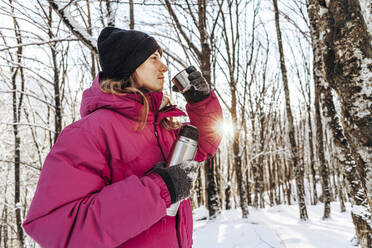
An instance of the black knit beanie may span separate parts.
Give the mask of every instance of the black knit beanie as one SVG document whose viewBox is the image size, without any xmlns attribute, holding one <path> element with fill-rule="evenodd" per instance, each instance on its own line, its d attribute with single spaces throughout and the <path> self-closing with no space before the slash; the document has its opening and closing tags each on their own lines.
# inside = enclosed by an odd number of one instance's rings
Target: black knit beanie
<svg viewBox="0 0 372 248">
<path fill-rule="evenodd" d="M 113 27 L 105 27 L 99 35 L 97 44 L 98 46 L 99 59 L 102 71 L 101 79 L 126 80 L 136 69 L 139 66 L 152 54 L 158 50 L 161 54 L 162 50 L 154 38 L 142 32 L 133 30 L 125 30 Z"/>
</svg>

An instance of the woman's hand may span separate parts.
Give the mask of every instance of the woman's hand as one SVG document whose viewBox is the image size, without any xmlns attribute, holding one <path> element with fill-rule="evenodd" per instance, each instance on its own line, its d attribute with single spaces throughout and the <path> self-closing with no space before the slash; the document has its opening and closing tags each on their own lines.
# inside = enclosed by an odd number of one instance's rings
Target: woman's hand
<svg viewBox="0 0 372 248">
<path fill-rule="evenodd" d="M 184 161 L 184 162 L 164 169 L 164 163 L 159 163 L 154 167 L 152 171 L 160 175 L 166 184 L 170 195 L 172 204 L 189 197 L 195 180 L 196 180 L 198 167 L 198 162 L 194 161 Z"/>
<path fill-rule="evenodd" d="M 183 93 L 184 96 L 187 102 L 191 103 L 195 103 L 201 101 L 205 99 L 209 96 L 210 90 L 209 86 L 205 79 L 204 79 L 199 71 L 193 66 L 189 66 L 185 71 L 189 74 L 188 78 L 190 81 L 190 89 Z M 174 86 L 172 87 L 173 91 L 178 91 L 177 87 Z"/>
</svg>

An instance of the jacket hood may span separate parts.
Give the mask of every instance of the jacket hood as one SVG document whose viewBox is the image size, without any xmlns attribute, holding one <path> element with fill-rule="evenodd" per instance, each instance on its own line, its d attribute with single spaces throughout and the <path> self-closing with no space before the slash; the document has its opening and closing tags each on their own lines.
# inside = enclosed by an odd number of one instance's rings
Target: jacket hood
<svg viewBox="0 0 372 248">
<path fill-rule="evenodd" d="M 80 113 L 82 118 L 97 110 L 102 108 L 111 109 L 122 114 L 131 119 L 136 120 L 140 120 L 141 111 L 143 104 L 143 100 L 141 94 L 136 94 L 116 95 L 103 92 L 100 87 L 99 80 L 100 72 L 93 81 L 92 86 L 84 91 L 82 96 L 82 100 L 80 108 Z M 148 122 L 152 122 L 156 119 L 157 122 L 164 118 L 171 116 L 176 116 L 187 115 L 174 105 L 162 108 L 163 92 L 152 92 L 144 94 L 148 101 L 149 105 L 149 112 L 147 120 Z"/>
</svg>

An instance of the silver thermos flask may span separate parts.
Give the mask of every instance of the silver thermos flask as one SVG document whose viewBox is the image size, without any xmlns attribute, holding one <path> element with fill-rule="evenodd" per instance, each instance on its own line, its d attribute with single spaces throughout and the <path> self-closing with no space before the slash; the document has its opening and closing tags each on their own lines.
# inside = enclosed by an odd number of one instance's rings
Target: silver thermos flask
<svg viewBox="0 0 372 248">
<path fill-rule="evenodd" d="M 199 133 L 198 129 L 194 126 L 190 125 L 184 125 L 181 129 L 178 139 L 174 143 L 171 149 L 170 154 L 167 160 L 167 167 L 176 165 L 188 160 L 194 160 L 196 155 L 198 139 L 199 137 Z M 172 204 L 167 210 L 167 216 L 176 216 L 180 202 Z"/>
</svg>

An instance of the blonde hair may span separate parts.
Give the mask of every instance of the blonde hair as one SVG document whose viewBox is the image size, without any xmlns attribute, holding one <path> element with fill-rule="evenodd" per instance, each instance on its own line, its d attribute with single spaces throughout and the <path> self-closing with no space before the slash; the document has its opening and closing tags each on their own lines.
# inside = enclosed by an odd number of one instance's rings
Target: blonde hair
<svg viewBox="0 0 372 248">
<path fill-rule="evenodd" d="M 137 88 L 132 86 L 129 79 L 125 80 L 117 81 L 109 79 L 105 79 L 100 82 L 100 87 L 103 92 L 112 94 L 117 95 L 124 95 L 132 93 L 133 94 L 140 94 L 143 99 L 143 106 L 141 112 L 140 119 L 134 127 L 134 130 L 137 131 L 143 130 L 146 124 L 149 111 L 149 104 L 147 99 L 142 91 Z M 161 120 L 161 125 L 168 130 L 174 129 L 178 129 L 181 125 L 179 122 L 174 120 L 173 117 L 168 117 Z M 165 106 L 170 106 L 171 102 L 169 97 L 163 94 L 163 97 L 166 103 Z M 136 79 L 134 74 L 129 77 L 135 81 Z"/>
</svg>

